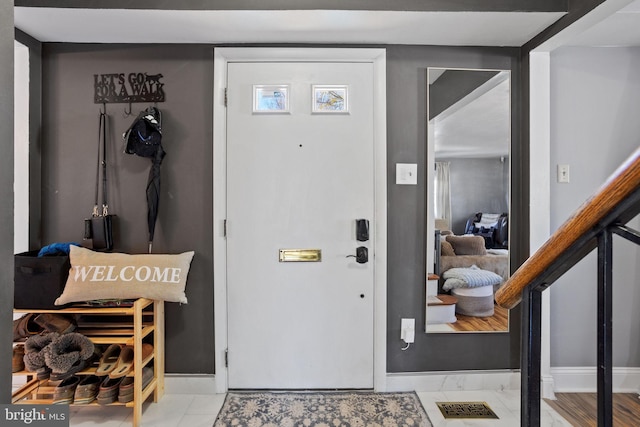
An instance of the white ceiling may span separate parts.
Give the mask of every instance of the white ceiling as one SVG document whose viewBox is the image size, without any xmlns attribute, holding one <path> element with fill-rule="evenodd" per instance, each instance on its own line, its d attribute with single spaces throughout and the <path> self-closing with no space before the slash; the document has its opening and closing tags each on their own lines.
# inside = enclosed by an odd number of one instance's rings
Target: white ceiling
<svg viewBox="0 0 640 427">
<path fill-rule="evenodd" d="M 281 10 L 252 11 L 248 10 L 159 10 L 15 7 L 15 26 L 43 42 L 101 43 L 339 43 L 446 45 L 491 46 L 521 46 L 562 16 L 562 12 L 468 12 Z M 596 21 L 562 44 L 576 46 L 640 46 L 640 0 L 607 0 L 589 14 L 599 16 Z M 597 15 L 598 9 L 611 11 L 604 14 Z"/>
<path fill-rule="evenodd" d="M 563 41 L 563 46 L 606 47 L 619 47 L 640 46 L 640 0 L 619 0 L 613 1 L 609 0 L 604 6 L 610 3 L 614 6 L 619 3 L 624 6 L 620 8 L 602 19 L 598 19 L 595 23 L 591 24 L 583 31 Z M 596 10 L 592 13 L 597 16 L 599 12 Z M 585 21 L 589 22 L 587 15 Z"/>
<path fill-rule="evenodd" d="M 18 28 L 43 42 L 146 43 L 342 43 L 502 46 L 521 46 L 562 16 L 562 12 L 442 12 L 374 11 L 296 10 L 240 11 L 224 10 L 172 10 L 102 9 L 15 7 L 15 23 Z"/>
<path fill-rule="evenodd" d="M 509 72 L 504 71 L 494 77 L 431 120 L 434 127 L 434 150 L 437 159 L 444 158 L 468 157 L 479 158 L 492 158 L 505 157 L 509 155 L 511 135 L 510 116 L 510 83 Z M 438 71 L 430 69 L 428 77 L 432 78 L 432 71 Z M 474 73 L 473 69 L 467 72 Z"/>
<path fill-rule="evenodd" d="M 44 42 L 147 43 L 350 43 L 497 46 L 521 46 L 562 16 L 561 12 L 454 12 L 287 10 L 249 11 L 104 9 L 14 7 L 16 27 Z M 617 11 L 566 42 L 574 46 L 640 46 L 640 0 L 608 0 L 599 7 L 613 6 Z"/>
<path fill-rule="evenodd" d="M 284 43 L 403 44 L 456 46 L 521 46 L 562 16 L 561 12 L 434 12 L 299 10 L 238 11 L 226 10 L 172 10 L 101 9 L 14 7 L 16 27 L 43 42 L 100 43 Z M 504 155 L 510 136 L 509 119 L 498 122 L 494 118 L 509 113 L 509 85 L 507 81 L 476 97 L 465 106 L 440 117 L 439 134 L 442 138 L 438 151 L 443 154 L 481 152 L 485 155 Z M 582 19 L 584 23 L 562 44 L 574 46 L 640 46 L 640 0 L 608 0 L 589 14 L 596 17 L 589 21 L 588 16 Z"/>
</svg>

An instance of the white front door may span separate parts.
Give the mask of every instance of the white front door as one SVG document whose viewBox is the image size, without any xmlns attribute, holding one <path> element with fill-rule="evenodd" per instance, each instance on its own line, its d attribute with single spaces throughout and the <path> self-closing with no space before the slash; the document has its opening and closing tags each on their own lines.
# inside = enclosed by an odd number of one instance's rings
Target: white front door
<svg viewBox="0 0 640 427">
<path fill-rule="evenodd" d="M 372 63 L 284 62 L 229 62 L 227 72 L 228 101 L 227 114 L 227 233 L 228 385 L 233 389 L 366 388 L 373 388 L 374 280 L 374 124 L 373 67 Z M 312 85 L 336 85 L 348 92 L 348 111 L 340 113 L 313 113 Z M 268 113 L 254 111 L 254 85 L 266 85 L 265 92 L 269 97 L 274 86 L 287 86 L 288 112 Z M 321 251 L 321 260 L 314 262 L 280 262 L 279 254 L 282 249 L 309 249 Z M 369 241 L 356 240 L 356 219 L 368 219 L 372 231 Z M 359 245 L 368 249 L 369 262 L 359 264 L 354 256 Z"/>
</svg>

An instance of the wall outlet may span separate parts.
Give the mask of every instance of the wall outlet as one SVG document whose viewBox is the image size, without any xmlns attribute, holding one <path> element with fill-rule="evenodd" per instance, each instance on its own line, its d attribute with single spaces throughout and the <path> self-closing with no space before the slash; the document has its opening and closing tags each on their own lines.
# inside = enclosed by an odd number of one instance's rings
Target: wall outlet
<svg viewBox="0 0 640 427">
<path fill-rule="evenodd" d="M 401 339 L 407 344 L 415 342 L 415 319 L 411 318 L 401 318 Z"/>
</svg>

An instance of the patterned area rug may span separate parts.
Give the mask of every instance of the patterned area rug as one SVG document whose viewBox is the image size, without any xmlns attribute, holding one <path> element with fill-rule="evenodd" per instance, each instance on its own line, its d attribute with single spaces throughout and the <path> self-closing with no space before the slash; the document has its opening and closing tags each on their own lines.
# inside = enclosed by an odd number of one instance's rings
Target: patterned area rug
<svg viewBox="0 0 640 427">
<path fill-rule="evenodd" d="M 251 393 L 228 393 L 223 406 L 215 422 L 214 427 L 299 427 L 398 427 L 402 426 L 433 427 L 416 393 L 333 392 L 306 392 L 302 393 L 276 392 L 253 392 Z"/>
</svg>

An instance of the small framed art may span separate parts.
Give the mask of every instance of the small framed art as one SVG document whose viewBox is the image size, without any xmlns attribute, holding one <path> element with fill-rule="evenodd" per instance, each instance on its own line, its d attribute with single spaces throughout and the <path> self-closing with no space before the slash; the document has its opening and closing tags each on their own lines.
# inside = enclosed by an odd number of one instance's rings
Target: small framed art
<svg viewBox="0 0 640 427">
<path fill-rule="evenodd" d="M 312 113 L 349 113 L 348 94 L 348 85 L 312 85 Z"/>
<path fill-rule="evenodd" d="M 253 113 L 289 113 L 289 85 L 253 85 Z"/>
</svg>

